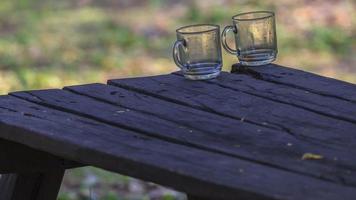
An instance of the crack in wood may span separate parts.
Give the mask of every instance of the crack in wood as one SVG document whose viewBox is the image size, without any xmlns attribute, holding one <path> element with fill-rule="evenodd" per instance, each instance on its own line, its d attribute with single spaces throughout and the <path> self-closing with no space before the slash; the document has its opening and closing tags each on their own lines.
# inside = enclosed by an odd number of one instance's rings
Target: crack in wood
<svg viewBox="0 0 356 200">
<path fill-rule="evenodd" d="M 16 110 L 12 109 L 1 106 L 0 105 L 0 109 L 6 110 L 12 112 L 19 112 Z"/>
<path fill-rule="evenodd" d="M 38 96 L 33 94 L 32 92 L 28 91 L 26 93 L 32 96 L 32 97 L 41 101 L 45 101 L 45 100 Z M 11 94 L 10 93 L 10 95 L 11 95 Z"/>
</svg>

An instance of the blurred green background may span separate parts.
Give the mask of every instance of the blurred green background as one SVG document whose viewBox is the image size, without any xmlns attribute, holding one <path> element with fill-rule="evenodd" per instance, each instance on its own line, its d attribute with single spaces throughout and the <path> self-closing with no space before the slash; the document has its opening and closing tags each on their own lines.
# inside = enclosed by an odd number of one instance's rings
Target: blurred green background
<svg viewBox="0 0 356 200">
<path fill-rule="evenodd" d="M 306 0 L 302 1 L 284 0 L 279 1 L 265 0 L 203 0 L 199 1 L 177 0 L 149 0 L 145 1 L 129 0 L 0 0 L 0 93 L 5 95 L 8 91 L 50 88 L 60 88 L 66 85 L 102 82 L 112 78 L 153 75 L 167 73 L 177 70 L 171 58 L 171 50 L 175 37 L 175 29 L 181 26 L 196 23 L 215 23 L 224 26 L 231 23 L 231 16 L 238 13 L 259 10 L 271 10 L 276 12 L 278 45 L 279 53 L 276 63 L 309 71 L 354 83 L 356 82 L 356 0 Z M 59 200 L 88 199 L 102 199 L 106 200 L 129 199 L 166 199 L 164 200 L 185 199 L 185 195 L 156 185 L 89 167 L 68 171 L 62 186 Z M 224 70 L 229 71 L 230 65 L 238 61 L 235 57 L 224 53 Z"/>
</svg>

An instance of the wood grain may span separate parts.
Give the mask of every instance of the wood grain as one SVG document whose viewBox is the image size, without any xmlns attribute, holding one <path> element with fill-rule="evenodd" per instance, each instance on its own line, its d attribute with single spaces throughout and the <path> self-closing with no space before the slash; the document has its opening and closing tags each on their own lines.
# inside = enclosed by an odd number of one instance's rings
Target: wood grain
<svg viewBox="0 0 356 200">
<path fill-rule="evenodd" d="M 102 168 L 166 185 L 202 198 L 227 199 L 347 199 L 353 199 L 356 194 L 355 188 L 340 185 L 293 173 L 219 154 L 201 150 L 160 140 L 120 128 L 107 125 L 87 118 L 56 110 L 8 96 L 1 96 L 0 101 L 2 108 L 0 112 L 0 137 L 6 139 L 24 144 L 36 149 L 42 150 L 67 159 L 96 166 Z"/>
<path fill-rule="evenodd" d="M 218 152 L 282 169 L 300 173 L 345 184 L 355 185 L 355 181 L 349 173 L 354 173 L 356 163 L 351 158 L 354 154 L 348 149 L 337 149 L 327 148 L 302 140 L 282 131 L 267 128 L 221 116 L 166 101 L 150 96 L 121 88 L 99 84 L 92 84 L 88 85 L 67 87 L 71 91 L 94 99 L 57 90 L 41 92 L 35 91 L 30 95 L 25 93 L 14 94 L 31 101 L 36 101 L 33 95 L 41 99 L 38 103 L 44 104 L 77 113 L 81 113 L 92 118 L 103 122 L 120 126 L 127 126 L 131 129 L 136 128 L 140 131 L 152 136 L 210 151 Z M 307 152 L 322 154 L 326 159 L 313 162 L 301 162 L 301 156 Z M 128 109 L 130 113 L 124 112 L 120 115 L 112 116 L 119 109 L 124 111 Z M 135 120 L 130 118 L 134 115 L 146 116 Z M 103 101 L 99 104 L 96 100 Z M 59 102 L 55 99 L 63 99 Z M 69 102 L 79 102 L 75 104 Z"/>
<path fill-rule="evenodd" d="M 186 80 L 182 77 L 169 75 L 148 77 L 137 79 L 131 79 L 109 80 L 110 84 L 136 91 L 172 102 L 224 116 L 254 124 L 261 126 L 283 131 L 302 141 L 312 144 L 351 151 L 356 147 L 355 124 L 344 120 L 334 118 L 313 112 L 287 104 L 282 103 L 240 91 L 222 87 L 216 84 L 217 80 L 197 82 Z M 208 87 L 206 83 L 211 83 Z"/>
<path fill-rule="evenodd" d="M 260 67 L 249 68 L 250 74 L 254 74 L 256 78 L 267 81 L 305 90 L 313 93 L 325 96 L 332 97 L 351 102 L 356 103 L 356 97 L 355 84 L 349 83 L 342 81 L 330 78 L 325 77 L 293 68 L 290 68 L 274 64 L 268 64 L 270 65 L 258 66 Z M 232 72 L 242 72 L 247 70 L 240 70 L 240 64 L 236 64 L 232 66 Z"/>
<path fill-rule="evenodd" d="M 302 109 L 322 115 L 341 120 L 347 121 L 356 124 L 356 103 L 339 99 L 334 97 L 326 96 L 314 93 L 298 88 L 291 87 L 287 85 L 270 82 L 259 79 L 256 79 L 248 75 L 240 73 L 238 74 L 231 74 L 222 72 L 218 79 L 214 79 L 208 83 L 214 83 L 223 88 L 242 92 L 251 95 L 263 98 Z M 356 92 L 356 85 L 355 90 Z"/>
</svg>

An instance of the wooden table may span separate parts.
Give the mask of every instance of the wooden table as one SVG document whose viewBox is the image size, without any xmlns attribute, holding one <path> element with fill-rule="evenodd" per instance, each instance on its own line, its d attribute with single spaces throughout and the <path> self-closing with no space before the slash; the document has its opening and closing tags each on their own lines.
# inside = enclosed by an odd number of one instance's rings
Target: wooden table
<svg viewBox="0 0 356 200">
<path fill-rule="evenodd" d="M 74 167 L 89 165 L 164 185 L 188 193 L 190 199 L 233 199 L 250 200 L 254 199 L 307 200 L 356 200 L 356 85 L 277 65 L 269 65 L 249 69 L 235 69 L 236 74 L 223 73 L 216 79 L 205 81 L 193 81 L 185 80 L 180 73 L 148 77 L 111 80 L 106 84 L 92 84 L 45 90 L 16 92 L 0 97 L 0 173 L 16 173 L 2 177 L 0 200 L 48 200 L 55 199 L 65 170 Z"/>
</svg>

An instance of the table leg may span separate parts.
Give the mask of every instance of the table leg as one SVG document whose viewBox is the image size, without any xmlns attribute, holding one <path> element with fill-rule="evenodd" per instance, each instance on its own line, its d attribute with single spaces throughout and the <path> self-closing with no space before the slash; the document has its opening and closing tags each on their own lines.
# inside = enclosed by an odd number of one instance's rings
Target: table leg
<svg viewBox="0 0 356 200">
<path fill-rule="evenodd" d="M 63 168 L 58 170 L 53 170 L 44 172 L 34 173 L 28 173 L 10 174 L 2 175 L 0 181 L 0 200 L 56 200 L 58 193 L 63 178 L 64 172 Z"/>
</svg>

